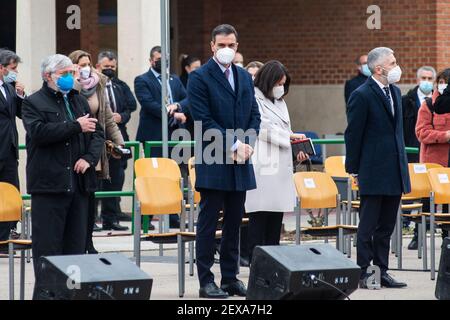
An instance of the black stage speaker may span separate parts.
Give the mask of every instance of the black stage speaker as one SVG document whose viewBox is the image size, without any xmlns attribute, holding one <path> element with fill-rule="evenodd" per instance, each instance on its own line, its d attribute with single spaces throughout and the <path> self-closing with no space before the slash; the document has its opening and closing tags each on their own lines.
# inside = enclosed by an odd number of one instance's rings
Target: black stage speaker
<svg viewBox="0 0 450 320">
<path fill-rule="evenodd" d="M 312 245 L 289 246 L 276 246 L 256 247 L 254 251 L 251 265 L 247 296 L 247 300 L 327 300 L 344 299 L 358 288 L 361 271 L 359 267 L 340 252 L 331 246 L 322 244 L 310 244 Z"/>
<path fill-rule="evenodd" d="M 436 284 L 435 295 L 437 299 L 442 300 L 450 300 L 450 238 L 445 238 L 443 241 L 443 245 L 441 250 L 441 254 L 438 275 Z"/>
<path fill-rule="evenodd" d="M 39 274 L 38 279 L 35 285 L 33 297 L 34 300 L 150 300 L 153 279 L 141 270 L 132 262 L 126 257 L 120 254 L 102 254 L 100 255 L 64 256 L 44 257 L 41 258 L 39 264 Z"/>
</svg>

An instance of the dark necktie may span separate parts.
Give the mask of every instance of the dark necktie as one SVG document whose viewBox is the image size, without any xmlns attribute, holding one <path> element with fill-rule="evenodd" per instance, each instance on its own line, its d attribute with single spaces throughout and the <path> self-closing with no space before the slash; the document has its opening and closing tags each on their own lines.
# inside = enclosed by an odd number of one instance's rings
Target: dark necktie
<svg viewBox="0 0 450 320">
<path fill-rule="evenodd" d="M 8 105 L 10 101 L 8 100 L 10 99 L 8 89 L 6 83 L 3 83 L 2 86 L 4 90 L 5 94 L 5 99 L 7 103 Z"/>
<path fill-rule="evenodd" d="M 114 102 L 114 100 L 113 89 L 111 84 L 107 85 L 107 90 L 110 103 L 112 111 L 115 113 L 117 113 L 117 108 Z"/>
<path fill-rule="evenodd" d="M 386 97 L 390 107 L 391 107 L 391 111 L 394 116 L 394 109 L 392 105 L 392 99 L 391 101 L 390 91 L 389 87 L 385 87 L 382 89 L 384 89 Z"/>
<path fill-rule="evenodd" d="M 224 73 L 225 73 L 225 78 L 226 76 L 227 81 L 229 81 L 230 71 L 229 67 L 228 69 L 226 69 Z"/>
<path fill-rule="evenodd" d="M 63 97 L 66 108 L 66 110 L 70 120 L 73 121 L 75 120 L 75 117 L 72 111 L 72 109 L 68 98 L 67 95 L 64 95 Z"/>
</svg>

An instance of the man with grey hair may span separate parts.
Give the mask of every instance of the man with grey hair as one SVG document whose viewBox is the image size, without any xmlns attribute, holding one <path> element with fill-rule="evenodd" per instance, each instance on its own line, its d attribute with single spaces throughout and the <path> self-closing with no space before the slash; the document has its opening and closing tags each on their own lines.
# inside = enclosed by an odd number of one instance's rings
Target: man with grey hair
<svg viewBox="0 0 450 320">
<path fill-rule="evenodd" d="M 406 94 L 402 98 L 403 129 L 405 145 L 408 147 L 420 148 L 420 143 L 417 138 L 415 130 L 418 116 L 418 112 L 424 101 L 429 100 L 431 102 L 434 86 L 436 79 L 436 72 L 434 68 L 430 66 L 423 66 L 417 70 L 417 85 Z M 414 235 L 408 246 L 409 250 L 418 250 L 418 225 L 416 224 L 414 231 Z M 408 163 L 419 163 L 419 154 L 408 154 Z M 429 207 L 429 203 L 424 202 L 424 208 Z M 404 226 L 408 226 L 405 223 Z"/>
<path fill-rule="evenodd" d="M 403 133 L 401 99 L 401 90 L 393 84 L 400 81 L 402 73 L 392 49 L 381 47 L 372 50 L 368 56 L 368 65 L 372 73 L 367 82 L 354 91 L 350 97 L 347 109 L 348 126 L 345 133 L 346 149 L 346 170 L 354 178 L 358 185 L 361 197 L 360 218 L 357 241 L 357 262 L 362 270 L 360 288 L 368 288 L 368 275 L 367 270 L 372 263 L 381 270 L 381 286 L 391 288 L 406 287 L 405 283 L 398 282 L 387 273 L 388 269 L 390 245 L 390 239 L 394 229 L 402 193 L 410 193 L 410 182 Z"/>
<path fill-rule="evenodd" d="M 0 136 L 2 140 L 0 144 L 0 182 L 8 183 L 13 185 L 19 190 L 18 163 L 19 147 L 18 140 L 18 134 L 16 124 L 16 117 L 21 118 L 22 104 L 24 93 L 23 85 L 13 85 L 17 80 L 17 67 L 21 60 L 17 54 L 9 50 L 4 49 L 0 49 Z M 15 233 L 11 231 L 15 228 L 16 222 L 5 222 L 0 224 L 0 241 L 7 240 Z"/>
<path fill-rule="evenodd" d="M 36 279 L 38 283 L 40 271 L 38 262 L 40 257 L 45 256 L 85 254 L 89 192 L 96 192 L 96 181 L 95 168 L 104 147 L 103 131 L 95 118 L 91 118 L 89 104 L 85 98 L 73 89 L 74 79 L 74 68 L 70 58 L 59 54 L 48 57 L 42 64 L 41 71 L 44 82 L 41 89 L 23 101 L 23 120 L 27 135 L 27 189 L 31 197 L 33 210 L 32 223 L 33 245 L 33 256 Z"/>
</svg>

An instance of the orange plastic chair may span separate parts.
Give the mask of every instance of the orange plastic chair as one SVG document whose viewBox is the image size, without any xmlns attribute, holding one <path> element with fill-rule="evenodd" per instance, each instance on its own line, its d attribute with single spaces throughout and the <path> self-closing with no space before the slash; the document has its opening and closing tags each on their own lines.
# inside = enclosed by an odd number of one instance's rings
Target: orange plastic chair
<svg viewBox="0 0 450 320">
<path fill-rule="evenodd" d="M 436 225 L 443 227 L 450 225 L 450 214 L 439 214 L 435 212 L 435 205 L 450 204 L 450 168 L 435 167 L 428 170 L 428 175 L 431 187 L 430 202 L 430 257 L 431 279 L 435 280 L 435 237 L 434 233 Z M 426 224 L 423 224 L 422 228 L 424 236 L 426 240 Z M 424 256 L 426 256 L 426 246 L 424 246 Z"/>
<path fill-rule="evenodd" d="M 300 244 L 301 232 L 314 236 L 321 237 L 328 237 L 337 236 L 337 248 L 343 252 L 343 239 L 344 235 L 355 234 L 358 228 L 354 226 L 344 225 L 340 223 L 341 218 L 340 205 L 340 197 L 335 183 L 329 174 L 320 172 L 299 172 L 294 175 L 294 181 L 298 197 L 298 209 L 296 213 L 296 244 Z M 337 222 L 335 226 L 328 226 L 326 221 L 325 226 L 321 227 L 301 228 L 301 222 L 300 215 L 301 209 L 325 209 L 325 216 L 327 219 L 328 209 L 336 209 Z"/>
<path fill-rule="evenodd" d="M 0 222 L 14 222 L 22 220 L 23 202 L 19 191 L 13 185 L 6 183 L 0 183 Z M 9 240 L 0 242 L 0 250 L 4 251 L 8 250 L 9 260 L 9 294 L 10 300 L 14 300 L 14 251 L 17 250 L 21 252 L 21 261 L 20 284 L 20 299 L 24 301 L 25 283 L 25 250 L 30 250 L 32 243 L 30 240 L 22 240 Z"/>
</svg>

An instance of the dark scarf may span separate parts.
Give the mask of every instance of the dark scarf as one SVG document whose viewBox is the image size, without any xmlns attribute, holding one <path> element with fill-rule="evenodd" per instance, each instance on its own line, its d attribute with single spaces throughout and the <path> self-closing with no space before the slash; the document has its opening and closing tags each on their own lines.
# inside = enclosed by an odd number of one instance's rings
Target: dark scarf
<svg viewBox="0 0 450 320">
<path fill-rule="evenodd" d="M 443 114 L 450 113 L 450 87 L 449 87 L 444 90 L 444 91 L 442 95 L 438 96 L 434 104 L 434 112 L 439 115 Z"/>
</svg>

